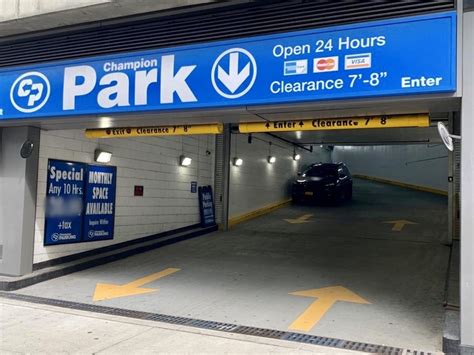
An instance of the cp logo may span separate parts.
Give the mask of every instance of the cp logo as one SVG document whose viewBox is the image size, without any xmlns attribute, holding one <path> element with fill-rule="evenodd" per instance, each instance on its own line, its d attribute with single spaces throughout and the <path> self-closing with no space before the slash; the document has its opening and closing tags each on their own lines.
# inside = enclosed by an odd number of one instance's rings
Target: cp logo
<svg viewBox="0 0 474 355">
<path fill-rule="evenodd" d="M 18 77 L 13 84 L 10 91 L 10 99 L 13 106 L 19 111 L 25 113 L 29 113 L 36 112 L 44 106 L 49 98 L 50 94 L 50 85 L 49 81 L 45 75 L 39 72 L 27 72 Z"/>
</svg>

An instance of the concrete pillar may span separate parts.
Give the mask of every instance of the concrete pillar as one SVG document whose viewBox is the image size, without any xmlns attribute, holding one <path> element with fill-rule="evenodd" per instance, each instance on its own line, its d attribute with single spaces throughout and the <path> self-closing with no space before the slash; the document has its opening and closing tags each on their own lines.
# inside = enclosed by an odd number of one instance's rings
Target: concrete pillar
<svg viewBox="0 0 474 355">
<path fill-rule="evenodd" d="M 461 119 L 461 133 L 462 137 L 461 148 L 461 259 L 460 277 L 461 283 L 461 345 L 465 354 L 474 353 L 474 182 L 474 63 L 474 11 L 463 13 L 463 28 L 462 32 L 463 52 L 463 76 L 462 87 L 463 91 Z"/>
<path fill-rule="evenodd" d="M 223 141 L 223 178 L 222 211 L 222 221 L 221 223 L 223 231 L 227 231 L 229 228 L 229 215 L 230 193 L 230 167 L 231 141 L 232 137 L 231 132 L 231 124 L 224 124 Z"/>
<path fill-rule="evenodd" d="M 0 242 L 3 246 L 2 255 L 0 262 L 0 274 L 16 276 L 32 272 L 35 223 L 37 187 L 40 129 L 31 127 L 15 127 L 13 128 L 3 128 L 0 133 Z M 21 158 L 20 153 L 21 147 L 26 140 L 30 140 L 35 145 L 32 154 L 27 158 Z"/>
</svg>

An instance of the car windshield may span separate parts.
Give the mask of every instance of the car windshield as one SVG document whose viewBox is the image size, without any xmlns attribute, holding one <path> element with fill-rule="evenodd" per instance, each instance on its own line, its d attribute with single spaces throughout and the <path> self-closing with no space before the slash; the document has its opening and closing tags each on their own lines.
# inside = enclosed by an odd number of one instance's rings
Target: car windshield
<svg viewBox="0 0 474 355">
<path fill-rule="evenodd" d="M 305 171 L 303 175 L 309 177 L 319 177 L 332 176 L 337 175 L 337 171 L 335 167 L 334 166 L 326 165 L 316 165 Z"/>
</svg>

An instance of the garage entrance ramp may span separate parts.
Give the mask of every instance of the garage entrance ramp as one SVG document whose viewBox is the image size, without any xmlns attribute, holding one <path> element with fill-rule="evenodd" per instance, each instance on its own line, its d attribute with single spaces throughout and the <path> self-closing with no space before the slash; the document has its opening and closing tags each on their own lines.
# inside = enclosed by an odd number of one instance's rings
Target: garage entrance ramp
<svg viewBox="0 0 474 355">
<path fill-rule="evenodd" d="M 441 352 L 444 292 L 450 248 L 441 243 L 447 230 L 447 202 L 445 197 L 362 180 L 355 180 L 353 201 L 338 206 L 294 205 L 239 225 L 226 233 L 220 232 L 168 246 L 142 254 L 21 289 L 8 297 L 108 313 L 217 330 L 296 341 L 376 353 L 422 353 L 405 349 L 421 349 L 426 352 Z M 123 292 L 94 301 L 94 294 L 101 283 Z M 312 215 L 301 223 L 288 223 L 303 215 Z M 156 274 L 171 269 L 180 269 L 162 277 L 156 278 Z M 399 220 L 411 221 L 400 228 L 393 228 Z"/>
</svg>

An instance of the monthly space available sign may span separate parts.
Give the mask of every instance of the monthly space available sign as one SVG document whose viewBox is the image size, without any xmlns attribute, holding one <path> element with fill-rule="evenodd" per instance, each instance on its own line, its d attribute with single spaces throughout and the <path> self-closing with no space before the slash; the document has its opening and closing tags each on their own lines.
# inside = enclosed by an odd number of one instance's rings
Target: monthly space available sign
<svg viewBox="0 0 474 355">
<path fill-rule="evenodd" d="M 113 238 L 116 184 L 116 167 L 106 166 L 99 166 L 89 165 L 87 172 L 87 182 L 85 194 L 84 229 L 84 240 L 104 240 Z"/>
<path fill-rule="evenodd" d="M 88 164 L 49 159 L 48 164 L 48 171 L 45 207 L 45 224 L 44 245 L 50 245 L 100 240 L 113 239 L 114 227 L 116 183 L 116 167 L 88 165 Z"/>
<path fill-rule="evenodd" d="M 295 32 L 155 50 L 53 63 L 0 71 L 0 119 L 9 119 L 131 112 L 238 106 L 354 98 L 451 92 L 456 91 L 456 12 L 449 12 Z"/>
</svg>

